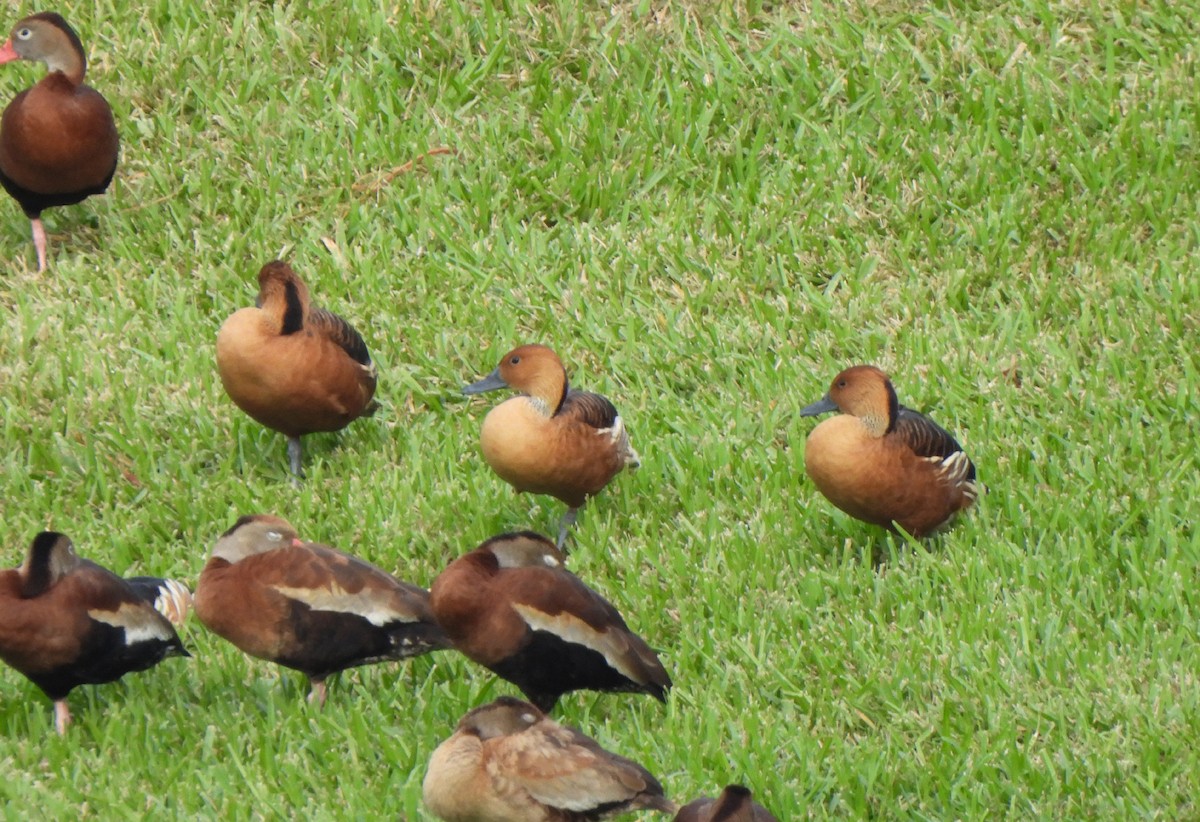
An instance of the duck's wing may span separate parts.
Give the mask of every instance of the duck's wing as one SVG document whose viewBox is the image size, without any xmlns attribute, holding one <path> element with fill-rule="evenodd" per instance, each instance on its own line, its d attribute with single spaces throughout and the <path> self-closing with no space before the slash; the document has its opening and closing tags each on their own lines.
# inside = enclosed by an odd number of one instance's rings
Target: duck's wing
<svg viewBox="0 0 1200 822">
<path fill-rule="evenodd" d="M 604 396 L 590 392 L 583 391 L 569 390 L 564 399 L 559 411 L 560 414 L 569 414 L 595 429 L 608 429 L 613 427 L 619 417 L 617 410 L 613 404 Z"/>
<path fill-rule="evenodd" d="M 372 360 L 366 344 L 359 332 L 347 321 L 338 315 L 324 309 L 312 309 L 309 318 L 309 324 L 313 329 L 317 330 L 341 348 L 355 361 L 369 369 L 372 365 Z"/>
<path fill-rule="evenodd" d="M 964 454 L 959 459 L 966 459 L 967 465 L 965 476 L 966 481 L 975 481 L 975 467 L 965 455 L 961 446 L 950 433 L 923 414 L 900 405 L 893 432 L 906 443 L 917 456 L 925 458 L 939 458 L 947 461 L 956 454 Z"/>
</svg>

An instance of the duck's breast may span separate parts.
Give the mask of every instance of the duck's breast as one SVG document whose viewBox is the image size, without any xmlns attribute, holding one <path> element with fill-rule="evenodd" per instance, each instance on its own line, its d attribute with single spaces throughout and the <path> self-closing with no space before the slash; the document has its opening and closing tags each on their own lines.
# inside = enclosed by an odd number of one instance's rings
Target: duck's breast
<svg viewBox="0 0 1200 822">
<path fill-rule="evenodd" d="M 614 440 L 610 430 L 599 429 L 571 415 L 562 414 L 551 417 L 544 416 L 527 397 L 515 397 L 493 408 L 485 419 L 481 436 L 482 449 L 486 460 L 501 477 L 520 491 L 551 494 L 574 508 L 582 505 L 586 498 L 599 492 L 627 463 L 620 438 Z"/>
<path fill-rule="evenodd" d="M 88 86 L 73 86 L 60 72 L 49 75 L 36 85 L 18 95 L 6 109 L 0 123 L 0 169 L 9 180 L 22 188 L 45 195 L 98 193 L 106 188 L 114 172 L 119 148 L 119 140 L 111 109 L 103 96 Z"/>
</svg>

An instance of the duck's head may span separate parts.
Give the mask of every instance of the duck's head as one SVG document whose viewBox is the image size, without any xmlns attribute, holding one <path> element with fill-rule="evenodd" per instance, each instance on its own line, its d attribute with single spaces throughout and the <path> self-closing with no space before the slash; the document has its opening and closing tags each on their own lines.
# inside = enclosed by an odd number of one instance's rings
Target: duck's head
<svg viewBox="0 0 1200 822">
<path fill-rule="evenodd" d="M 562 362 L 552 349 L 540 344 L 528 344 L 516 348 L 504 355 L 496 369 L 485 378 L 463 388 L 462 393 L 469 395 L 505 388 L 511 388 L 545 402 L 551 410 L 556 409 L 567 389 L 567 378 Z"/>
<path fill-rule="evenodd" d="M 501 534 L 488 540 L 476 550 L 489 552 L 494 556 L 500 568 L 542 567 L 560 568 L 564 566 L 565 557 L 552 541 L 540 534 L 530 531 Z"/>
<path fill-rule="evenodd" d="M 275 516 L 258 514 L 241 516 L 231 528 L 219 537 L 212 551 L 212 556 L 233 563 L 250 556 L 285 547 L 303 545 L 295 528 L 285 520 Z"/>
<path fill-rule="evenodd" d="M 69 538 L 61 533 L 47 531 L 39 533 L 32 541 L 26 561 L 21 567 L 19 572 L 22 580 L 22 595 L 27 598 L 37 596 L 54 586 L 62 577 L 79 565 L 80 561 Z"/>
<path fill-rule="evenodd" d="M 512 735 L 526 730 L 545 718 L 544 714 L 533 705 L 518 698 L 505 696 L 471 711 L 462 717 L 456 729 L 460 732 L 474 735 L 483 740 Z"/>
<path fill-rule="evenodd" d="M 86 58 L 82 44 L 77 34 L 61 16 L 52 12 L 44 12 L 24 18 L 15 25 L 8 39 L 0 49 L 0 64 L 19 59 L 44 62 L 49 72 L 61 71 L 74 82 L 81 82 L 86 70 Z"/>
<path fill-rule="evenodd" d="M 804 408 L 799 412 L 801 416 L 813 416 L 835 411 L 857 417 L 874 432 L 881 434 L 887 430 L 898 412 L 898 400 L 894 389 L 886 373 L 872 365 L 859 365 L 844 370 L 835 377 L 827 394 L 820 400 Z"/>
</svg>

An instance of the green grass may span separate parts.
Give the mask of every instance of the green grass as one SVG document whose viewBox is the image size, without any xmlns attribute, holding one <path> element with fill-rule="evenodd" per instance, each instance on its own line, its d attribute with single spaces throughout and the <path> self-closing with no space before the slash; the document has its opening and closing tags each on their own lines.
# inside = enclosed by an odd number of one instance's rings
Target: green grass
<svg viewBox="0 0 1200 822">
<path fill-rule="evenodd" d="M 451 559 L 505 528 L 554 529 L 562 506 L 548 498 L 516 497 L 481 461 L 476 440 L 487 402 L 457 396 L 517 343 L 542 340 L 560 351 L 576 384 L 608 394 L 621 410 L 644 462 L 582 513 L 570 564 L 660 650 L 677 684 L 666 708 L 646 698 L 578 694 L 564 699 L 558 717 L 648 766 L 681 801 L 741 780 L 781 818 L 1196 818 L 1200 787 L 1198 386 L 1200 151 L 1196 3 L 1075 2 L 623 3 L 322 2 L 283 4 L 103 0 L 68 10 L 91 55 L 90 80 L 114 105 L 123 142 L 121 165 L 108 195 L 47 214 L 52 270 L 36 275 L 27 222 L 13 202 L 0 205 L 0 515 L 12 566 L 43 527 L 68 532 L 83 554 L 123 572 L 196 577 L 216 536 L 244 512 L 283 514 L 309 539 L 330 542 L 424 585 Z M 196 657 L 71 695 L 78 725 L 57 739 L 48 702 L 15 671 L 0 672 L 0 796 L 25 816 L 425 818 L 419 792 L 427 757 L 464 711 L 512 688 L 451 653 L 341 675 L 323 712 L 306 707 L 299 676 L 247 658 L 192 620 L 183 636 Z M 814 422 L 796 416 L 844 366 L 861 361 L 888 369 L 902 398 L 958 434 L 991 492 L 954 530 L 922 546 L 895 540 L 834 510 L 803 475 L 803 441 Z M 246 419 L 221 392 L 212 343 L 222 319 L 253 300 L 257 268 L 283 253 L 322 303 L 360 328 L 380 366 L 382 412 L 336 436 L 308 437 L 304 487 L 289 484 L 283 438 Z M 0 99 L 32 83 L 42 69 L 25 63 L 0 67 Z"/>
</svg>

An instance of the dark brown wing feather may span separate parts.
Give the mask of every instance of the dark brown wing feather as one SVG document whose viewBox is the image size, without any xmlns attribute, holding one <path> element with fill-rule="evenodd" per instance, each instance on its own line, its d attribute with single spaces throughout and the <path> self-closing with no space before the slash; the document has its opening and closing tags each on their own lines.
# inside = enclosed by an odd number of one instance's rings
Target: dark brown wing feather
<svg viewBox="0 0 1200 822">
<path fill-rule="evenodd" d="M 906 407 L 900 405 L 893 430 L 919 457 L 937 457 L 946 458 L 963 449 L 950 433 L 924 415 Z M 972 462 L 969 469 L 967 480 L 975 481 L 975 468 Z"/>
<path fill-rule="evenodd" d="M 334 342 L 340 347 L 355 361 L 365 366 L 371 366 L 372 362 L 369 351 L 364 340 L 354 327 L 341 317 L 324 309 L 312 309 L 309 318 L 309 323 L 314 329 L 318 329 L 329 339 Z"/>
<path fill-rule="evenodd" d="M 590 426 L 599 429 L 610 428 L 615 422 L 618 416 L 616 408 L 606 397 L 590 392 L 569 390 L 564 399 L 559 412 L 563 414 L 569 413 Z"/>
</svg>

